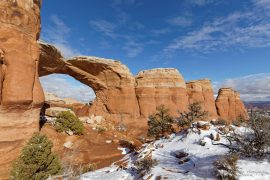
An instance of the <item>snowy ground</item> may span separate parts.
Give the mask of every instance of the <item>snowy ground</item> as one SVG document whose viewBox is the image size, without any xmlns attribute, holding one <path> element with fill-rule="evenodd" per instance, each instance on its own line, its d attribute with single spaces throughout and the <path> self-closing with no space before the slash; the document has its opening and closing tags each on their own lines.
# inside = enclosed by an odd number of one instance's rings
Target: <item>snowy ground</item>
<svg viewBox="0 0 270 180">
<path fill-rule="evenodd" d="M 201 133 L 190 132 L 186 135 L 185 133 L 180 133 L 175 135 L 171 135 L 169 139 L 161 139 L 149 144 L 145 144 L 144 146 L 137 155 L 129 154 L 126 155 L 123 160 L 127 162 L 127 169 L 122 169 L 115 165 L 92 172 L 84 174 L 81 178 L 83 180 L 127 180 L 140 179 L 135 170 L 134 162 L 139 159 L 151 154 L 152 158 L 157 160 L 158 164 L 148 173 L 141 179 L 149 179 L 153 180 L 160 179 L 180 180 L 216 179 L 215 176 L 213 163 L 219 156 L 227 153 L 227 149 L 222 146 L 212 145 L 210 137 L 210 134 L 216 134 L 218 130 L 213 125 L 209 130 L 201 131 Z M 239 179 L 244 180 L 270 180 L 270 162 L 266 161 L 259 161 L 244 159 L 238 160 Z M 180 165 L 178 160 L 173 153 L 180 150 L 189 153 L 190 161 Z M 198 145 L 200 140 L 206 142 L 205 146 Z M 221 142 L 225 142 L 225 139 L 221 137 Z"/>
</svg>

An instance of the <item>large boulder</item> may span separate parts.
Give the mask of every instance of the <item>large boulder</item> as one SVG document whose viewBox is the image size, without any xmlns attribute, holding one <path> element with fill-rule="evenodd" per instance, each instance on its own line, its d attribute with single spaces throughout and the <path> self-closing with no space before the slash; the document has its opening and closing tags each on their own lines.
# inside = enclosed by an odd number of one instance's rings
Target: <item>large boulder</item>
<svg viewBox="0 0 270 180">
<path fill-rule="evenodd" d="M 26 139 L 29 139 L 35 131 L 38 131 L 39 127 L 39 112 L 44 100 L 43 92 L 39 81 L 38 68 L 38 63 L 40 51 L 37 42 L 40 31 L 40 1 L 36 0 L 1 0 L 0 3 L 0 96 L 0 155 L 0 176 L 2 180 L 7 177 L 11 163 L 19 153 Z"/>
<path fill-rule="evenodd" d="M 146 70 L 139 72 L 136 76 L 136 93 L 139 104 L 141 116 L 143 117 L 147 117 L 151 114 L 155 112 L 157 106 L 164 105 L 170 109 L 170 113 L 175 116 L 178 115 L 178 110 L 182 111 L 187 109 L 188 103 L 188 98 L 186 90 L 186 85 L 184 79 L 177 69 L 169 68 L 159 68 L 157 69 Z"/>
<path fill-rule="evenodd" d="M 211 83 L 212 82 L 208 79 L 201 79 L 203 80 L 199 80 L 187 82 L 187 90 L 189 98 L 189 103 L 200 102 L 203 110 L 208 112 L 208 119 L 217 119 L 217 113 L 215 105 L 214 92 Z"/>
<path fill-rule="evenodd" d="M 221 88 L 218 93 L 218 96 L 216 100 L 216 104 L 217 112 L 220 118 L 223 119 L 230 121 L 237 120 L 238 118 L 247 119 L 248 117 L 248 115 L 243 102 L 242 102 L 240 98 L 240 94 L 232 89 L 233 88 Z"/>
</svg>

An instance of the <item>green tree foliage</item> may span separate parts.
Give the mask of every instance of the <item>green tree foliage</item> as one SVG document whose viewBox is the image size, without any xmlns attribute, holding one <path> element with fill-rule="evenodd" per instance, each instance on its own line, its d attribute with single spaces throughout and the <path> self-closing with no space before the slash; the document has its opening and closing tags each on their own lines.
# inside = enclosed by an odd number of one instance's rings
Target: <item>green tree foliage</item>
<svg viewBox="0 0 270 180">
<path fill-rule="evenodd" d="M 84 134 L 83 133 L 84 127 L 82 122 L 73 114 L 69 111 L 64 111 L 60 113 L 57 116 L 55 124 L 55 127 L 58 132 L 62 132 L 71 131 L 75 134 L 80 135 Z"/>
<path fill-rule="evenodd" d="M 203 120 L 206 116 L 207 118 L 208 112 L 202 110 L 201 104 L 199 102 L 195 102 L 191 104 L 190 104 L 188 108 L 189 111 L 187 112 L 180 112 L 180 116 L 177 120 L 178 125 L 182 127 L 187 126 L 191 126 L 192 123 L 197 120 Z"/>
<path fill-rule="evenodd" d="M 13 164 L 11 172 L 10 177 L 11 180 L 43 180 L 47 179 L 50 175 L 55 175 L 60 173 L 61 171 L 61 164 L 57 156 L 52 153 L 51 150 L 53 146 L 53 143 L 49 140 L 47 136 L 39 134 L 40 133 L 35 133 L 32 138 L 28 141 L 26 145 L 22 150 L 21 154 Z"/>
<path fill-rule="evenodd" d="M 156 107 L 156 113 L 152 115 L 149 116 L 148 123 L 148 135 L 157 138 L 161 137 L 166 133 L 171 133 L 173 130 L 172 126 L 173 120 L 169 113 L 169 109 L 165 108 L 165 106 L 163 105 Z"/>
</svg>

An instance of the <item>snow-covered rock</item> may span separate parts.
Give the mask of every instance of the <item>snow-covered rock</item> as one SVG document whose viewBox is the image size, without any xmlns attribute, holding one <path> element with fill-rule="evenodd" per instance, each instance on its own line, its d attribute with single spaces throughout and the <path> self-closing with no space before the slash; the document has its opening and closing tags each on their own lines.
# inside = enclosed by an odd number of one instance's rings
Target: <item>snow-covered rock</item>
<svg viewBox="0 0 270 180">
<path fill-rule="evenodd" d="M 219 130 L 214 126 L 210 124 L 210 129 L 198 132 L 189 131 L 188 133 L 180 133 L 170 136 L 169 139 L 161 139 L 148 144 L 144 144 L 141 150 L 139 150 L 138 154 L 134 153 L 127 154 L 121 161 L 127 162 L 127 165 L 125 169 L 120 168 L 114 164 L 108 167 L 84 174 L 81 178 L 83 180 L 133 180 L 140 179 L 135 169 L 134 163 L 138 160 L 149 156 L 153 159 L 157 160 L 158 164 L 152 168 L 151 172 L 144 175 L 144 179 L 154 180 L 160 178 L 172 180 L 187 179 L 195 180 L 206 179 L 216 179 L 215 168 L 213 163 L 223 155 L 224 155 L 229 151 L 223 146 L 217 145 L 213 145 L 209 135 L 217 136 Z M 252 179 L 260 180 L 266 180 L 270 179 L 270 163 L 266 161 L 256 161 L 246 159 L 248 160 L 239 160 L 237 165 L 239 168 L 239 180 L 246 180 Z M 175 156 L 175 152 L 187 152 L 189 156 L 180 159 Z M 220 143 L 226 143 L 226 139 L 222 136 L 220 136 Z M 202 140 L 206 142 L 205 146 L 198 145 L 200 140 Z"/>
</svg>

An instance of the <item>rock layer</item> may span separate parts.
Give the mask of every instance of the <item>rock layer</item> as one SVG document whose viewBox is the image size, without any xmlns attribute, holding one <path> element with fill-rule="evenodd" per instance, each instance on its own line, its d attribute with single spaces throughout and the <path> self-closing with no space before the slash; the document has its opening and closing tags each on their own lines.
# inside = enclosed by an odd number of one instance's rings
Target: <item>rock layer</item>
<svg viewBox="0 0 270 180">
<path fill-rule="evenodd" d="M 201 80 L 191 81 L 187 83 L 187 90 L 189 98 L 189 102 L 190 104 L 194 102 L 200 102 L 203 110 L 208 112 L 208 119 L 217 119 L 217 113 L 215 105 L 214 92 L 211 83 L 212 82 L 208 79 L 203 79 Z"/>
<path fill-rule="evenodd" d="M 188 103 L 188 101 L 185 82 L 181 74 L 176 69 L 168 68 L 161 68 L 155 69 L 147 70 L 139 72 L 136 77 L 136 95 L 139 103 L 140 111 L 142 117 L 147 118 L 151 114 L 155 112 L 157 106 L 164 105 L 170 109 L 170 113 L 175 116 L 178 114 L 178 110 L 186 110 Z"/>
<path fill-rule="evenodd" d="M 216 102 L 217 112 L 220 118 L 230 121 L 236 120 L 239 118 L 247 119 L 248 117 L 248 115 L 243 102 L 242 102 L 240 98 L 240 94 L 232 89 L 233 88 L 221 88 L 218 93 L 218 98 L 217 96 Z"/>
<path fill-rule="evenodd" d="M 139 121 L 142 127 L 147 128 L 147 117 L 151 114 L 155 112 L 157 106 L 164 105 L 169 108 L 173 116 L 177 116 L 179 111 L 186 111 L 189 104 L 196 102 L 201 102 L 203 110 L 208 112 L 208 119 L 216 119 L 220 117 L 230 121 L 237 116 L 242 115 L 245 119 L 247 116 L 243 104 L 239 97 L 236 97 L 235 93 L 229 93 L 227 98 L 234 99 L 237 105 L 223 102 L 219 104 L 220 99 L 224 99 L 222 95 L 218 97 L 217 101 L 215 102 L 213 89 L 210 80 L 206 79 L 193 81 L 186 83 L 183 77 L 176 69 L 170 68 L 161 68 L 141 71 L 134 77 L 126 66 L 117 61 L 94 57 L 78 57 L 65 61 L 60 52 L 54 46 L 40 42 L 41 52 L 40 65 L 39 70 L 41 76 L 53 73 L 60 73 L 70 75 L 81 82 L 93 88 L 96 94 L 96 99 L 91 107 L 88 111 L 83 111 L 96 115 L 101 115 L 113 121 L 124 122 L 134 127 L 138 126 L 135 122 Z M 228 112 L 220 109 L 230 109 Z M 227 113 L 231 115 L 223 115 Z"/>
<path fill-rule="evenodd" d="M 33 132 L 38 131 L 39 110 L 44 100 L 43 92 L 39 82 L 38 73 L 37 69 L 40 51 L 36 40 L 38 39 L 40 30 L 40 2 L 37 0 L 2 0 L 0 3 L 0 82 L 0 152 L 0 177 L 6 177 L 8 172 L 10 163 L 16 157 L 25 141 L 27 139 L 31 136 Z"/>
</svg>

